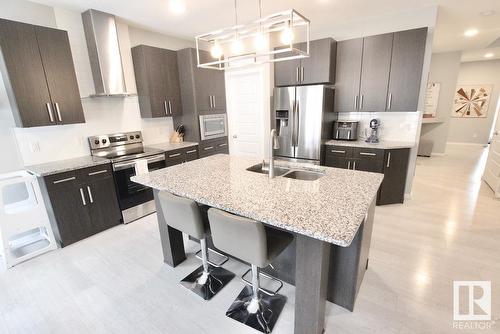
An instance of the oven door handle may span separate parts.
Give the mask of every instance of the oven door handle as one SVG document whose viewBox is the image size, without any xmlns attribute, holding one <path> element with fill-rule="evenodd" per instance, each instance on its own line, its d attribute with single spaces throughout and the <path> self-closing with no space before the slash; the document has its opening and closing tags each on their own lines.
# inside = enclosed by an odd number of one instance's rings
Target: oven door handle
<svg viewBox="0 0 500 334">
<path fill-rule="evenodd" d="M 127 162 L 113 164 L 113 169 L 114 171 L 118 171 L 129 168 L 134 167 L 138 159 L 130 161 Z M 148 164 L 161 161 L 165 161 L 165 155 L 161 154 L 163 155 L 158 155 L 150 157 L 146 159 Z"/>
</svg>

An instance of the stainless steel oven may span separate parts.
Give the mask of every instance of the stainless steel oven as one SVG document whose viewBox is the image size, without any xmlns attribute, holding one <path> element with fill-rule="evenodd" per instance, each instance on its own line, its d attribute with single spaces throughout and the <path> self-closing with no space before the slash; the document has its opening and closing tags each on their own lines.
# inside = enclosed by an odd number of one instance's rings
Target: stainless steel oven
<svg viewBox="0 0 500 334">
<path fill-rule="evenodd" d="M 227 118 L 226 114 L 213 114 L 209 115 L 199 115 L 200 128 L 200 132 L 201 140 L 205 140 L 215 138 L 223 137 L 227 136 Z"/>
<path fill-rule="evenodd" d="M 148 187 L 141 185 L 131 181 L 130 178 L 137 174 L 136 167 L 137 160 L 133 160 L 113 164 L 115 183 L 117 190 L 118 199 L 122 212 L 124 223 L 129 223 L 139 218 L 152 213 L 156 211 L 152 189 Z M 151 156 L 146 158 L 149 172 L 166 167 L 165 160 L 165 154 Z"/>
</svg>

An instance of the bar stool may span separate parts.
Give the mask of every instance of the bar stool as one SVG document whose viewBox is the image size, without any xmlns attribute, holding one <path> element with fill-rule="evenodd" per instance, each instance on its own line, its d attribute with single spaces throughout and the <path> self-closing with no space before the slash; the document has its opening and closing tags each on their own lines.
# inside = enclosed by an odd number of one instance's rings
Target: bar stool
<svg viewBox="0 0 500 334">
<path fill-rule="evenodd" d="M 183 286 L 197 294 L 206 300 L 209 300 L 220 291 L 223 287 L 227 285 L 235 275 L 231 272 L 221 267 L 217 267 L 209 264 L 208 257 L 208 250 L 206 242 L 207 231 L 207 227 L 203 220 L 201 211 L 196 202 L 189 199 L 176 196 L 166 191 L 160 191 L 158 196 L 163 214 L 167 225 L 179 230 L 195 238 L 200 240 L 202 259 L 202 265 L 186 277 L 180 282 Z"/>
<path fill-rule="evenodd" d="M 217 209 L 212 208 L 207 211 L 214 245 L 220 250 L 236 257 L 251 264 L 252 276 L 252 285 L 244 288 L 230 307 L 226 313 L 227 316 L 265 333 L 271 333 L 274 326 L 286 302 L 286 296 L 264 290 L 260 286 L 259 269 L 267 266 L 292 242 L 293 238 L 291 234 L 273 229 L 265 228 L 262 223 Z"/>
</svg>

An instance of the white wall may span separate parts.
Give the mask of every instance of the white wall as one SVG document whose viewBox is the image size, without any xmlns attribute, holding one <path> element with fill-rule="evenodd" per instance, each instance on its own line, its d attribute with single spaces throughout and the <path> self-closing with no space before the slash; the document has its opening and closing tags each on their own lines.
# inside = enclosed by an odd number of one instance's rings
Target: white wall
<svg viewBox="0 0 500 334">
<path fill-rule="evenodd" d="M 18 146 L 20 158 L 14 166 L 8 168 L 18 168 L 21 164 L 28 165 L 71 158 L 90 154 L 86 138 L 92 135 L 117 132 L 142 130 L 145 144 L 150 144 L 168 141 L 173 130 L 172 118 L 152 119 L 141 119 L 137 96 L 122 98 L 83 98 L 82 102 L 86 120 L 84 124 L 30 128 L 13 128 L 12 114 L 8 100 L 5 95 L 3 81 L 0 81 L 0 114 L 10 116 L 10 120 L 5 126 L 4 115 L 0 124 L 2 130 L 0 139 L 4 139 L 4 134 L 13 132 L 14 136 L 9 137 L 10 141 L 9 145 L 0 144 L 1 154 L 15 157 L 17 149 L 11 148 Z M 0 16 L 5 17 L 4 13 L 9 13 L 12 19 L 18 20 L 22 17 L 24 22 L 54 27 L 68 31 L 81 97 L 87 97 L 95 92 L 81 18 L 81 13 L 60 8 L 53 8 L 24 1 L 13 1 L 0 0 Z M 176 49 L 192 46 L 192 42 L 134 28 L 128 30 L 131 45 L 146 44 L 172 49 Z M 4 11 L 4 7 L 9 10 Z"/>
<path fill-rule="evenodd" d="M 11 110 L 10 105 L 2 78 L 0 76 L 0 153 L 2 157 L 2 164 L 0 164 L 0 173 L 16 170 L 22 168 L 22 160 L 18 149 L 13 130 L 14 125 L 15 125 Z M 24 22 L 31 22 L 35 24 L 51 27 L 56 27 L 55 17 L 52 8 L 47 6 L 36 4 L 26 1 L 20 0 L 16 1 L 8 0 L 0 0 L 0 18 L 14 20 Z"/>
<path fill-rule="evenodd" d="M 493 89 L 486 118 L 450 118 L 450 122 L 448 138 L 448 142 L 468 143 L 479 144 L 487 144 L 489 140 L 490 131 L 493 123 L 497 104 L 500 94 L 500 59 L 487 61 L 469 62 L 461 64 L 457 82 L 458 85 L 492 84 Z M 451 115 L 451 108 L 449 112 Z"/>
<path fill-rule="evenodd" d="M 441 83 L 436 118 L 443 123 L 438 123 L 422 124 L 421 139 L 430 140 L 434 143 L 432 152 L 435 154 L 444 154 L 445 152 L 453 100 L 456 88 L 457 80 L 460 67 L 461 51 L 456 52 L 438 53 L 432 54 L 430 74 L 428 81 Z"/>
</svg>

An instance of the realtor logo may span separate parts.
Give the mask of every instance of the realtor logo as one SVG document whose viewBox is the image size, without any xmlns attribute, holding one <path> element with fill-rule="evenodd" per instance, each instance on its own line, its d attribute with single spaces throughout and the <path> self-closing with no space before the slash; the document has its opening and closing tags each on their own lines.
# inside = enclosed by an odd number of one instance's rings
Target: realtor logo
<svg viewBox="0 0 500 334">
<path fill-rule="evenodd" d="M 454 311 L 454 321 L 491 321 L 491 281 L 454 281 L 453 284 L 454 305 L 453 309 Z"/>
</svg>

